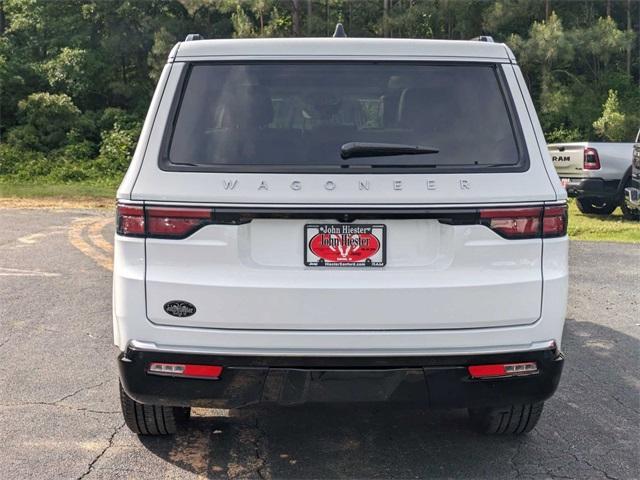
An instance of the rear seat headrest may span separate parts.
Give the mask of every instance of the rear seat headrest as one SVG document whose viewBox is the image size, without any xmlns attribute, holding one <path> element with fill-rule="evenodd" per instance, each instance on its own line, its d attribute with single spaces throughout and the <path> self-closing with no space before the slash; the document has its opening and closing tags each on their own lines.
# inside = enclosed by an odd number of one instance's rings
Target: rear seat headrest
<svg viewBox="0 0 640 480">
<path fill-rule="evenodd" d="M 451 93 L 449 89 L 438 87 L 423 87 L 419 88 L 408 88 L 403 91 L 400 99 L 399 112 L 399 123 L 405 127 L 410 127 L 427 123 L 431 126 L 437 125 L 442 119 L 443 113 L 450 110 L 455 107 L 455 99 L 451 98 Z"/>
<path fill-rule="evenodd" d="M 225 106 L 221 124 L 226 127 L 263 127 L 269 124 L 273 119 L 274 111 L 270 93 L 268 89 L 261 85 L 240 85 L 234 91 L 233 96 L 227 96 L 228 102 Z"/>
</svg>

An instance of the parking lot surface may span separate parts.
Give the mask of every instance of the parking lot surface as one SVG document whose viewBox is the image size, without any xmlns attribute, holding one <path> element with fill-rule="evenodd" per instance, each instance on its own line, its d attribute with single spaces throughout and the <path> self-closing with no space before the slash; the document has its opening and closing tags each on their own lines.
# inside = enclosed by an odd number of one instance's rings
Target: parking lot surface
<svg viewBox="0 0 640 480">
<path fill-rule="evenodd" d="M 520 478 L 634 479 L 639 477 L 640 417 L 640 245 L 572 242 L 570 300 L 563 346 L 567 359 L 558 393 L 548 402 L 538 427 L 528 436 L 513 438 L 485 437 L 471 431 L 464 411 L 433 411 L 389 405 L 349 405 L 253 408 L 239 411 L 196 410 L 189 427 L 172 438 L 139 438 L 125 429 L 119 409 L 116 366 L 111 327 L 111 263 L 113 227 L 112 212 L 96 210 L 0 209 L 0 468 L 0 479 L 159 478 Z"/>
</svg>

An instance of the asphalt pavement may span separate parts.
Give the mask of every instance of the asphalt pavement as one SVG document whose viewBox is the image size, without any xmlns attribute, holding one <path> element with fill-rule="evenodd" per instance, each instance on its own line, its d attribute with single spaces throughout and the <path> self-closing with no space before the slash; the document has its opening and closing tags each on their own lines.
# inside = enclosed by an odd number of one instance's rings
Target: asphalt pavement
<svg viewBox="0 0 640 480">
<path fill-rule="evenodd" d="M 474 478 L 528 478 L 639 479 L 640 425 L 640 245 L 576 242 L 571 243 L 571 290 L 563 347 L 567 360 L 558 393 L 547 402 L 541 421 L 532 433 L 523 437 L 484 437 L 469 429 L 465 411 L 434 411 L 385 405 L 366 406 L 350 405 L 252 408 L 238 411 L 196 410 L 188 428 L 171 438 L 139 438 L 124 427 L 119 409 L 116 366 L 116 349 L 112 344 L 110 271 L 113 229 L 112 212 L 104 210 L 0 209 L 0 479 L 159 478 Z"/>
</svg>

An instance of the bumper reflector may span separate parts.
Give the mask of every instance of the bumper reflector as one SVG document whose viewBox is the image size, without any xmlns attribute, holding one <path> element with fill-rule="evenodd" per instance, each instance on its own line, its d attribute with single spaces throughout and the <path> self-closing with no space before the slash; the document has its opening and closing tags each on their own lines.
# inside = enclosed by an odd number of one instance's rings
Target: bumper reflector
<svg viewBox="0 0 640 480">
<path fill-rule="evenodd" d="M 163 363 L 154 362 L 150 364 L 148 371 L 149 374 L 178 377 L 208 379 L 218 379 L 222 372 L 223 366 L 204 365 Z"/>
<path fill-rule="evenodd" d="M 519 376 L 537 374 L 538 372 L 537 364 L 534 362 L 522 362 L 524 363 L 501 364 L 481 365 L 469 366 L 468 369 L 469 373 L 472 378 L 487 378 Z"/>
</svg>

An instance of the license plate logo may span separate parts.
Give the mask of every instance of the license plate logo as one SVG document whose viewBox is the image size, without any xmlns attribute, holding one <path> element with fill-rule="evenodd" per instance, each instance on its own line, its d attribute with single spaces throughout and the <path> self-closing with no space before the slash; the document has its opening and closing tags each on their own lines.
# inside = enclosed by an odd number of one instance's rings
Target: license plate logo
<svg viewBox="0 0 640 480">
<path fill-rule="evenodd" d="M 377 267 L 384 266 L 386 262 L 385 247 L 386 233 L 384 225 L 338 224 L 314 224 L 305 226 L 305 265 L 310 266 Z"/>
</svg>

